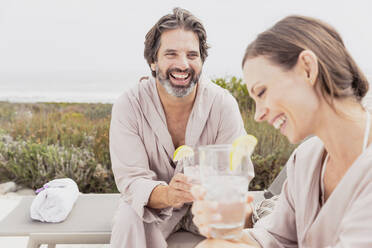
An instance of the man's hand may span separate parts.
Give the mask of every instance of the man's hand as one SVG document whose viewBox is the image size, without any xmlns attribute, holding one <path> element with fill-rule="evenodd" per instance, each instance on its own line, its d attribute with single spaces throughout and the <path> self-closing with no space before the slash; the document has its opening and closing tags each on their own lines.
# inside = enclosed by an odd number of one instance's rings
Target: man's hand
<svg viewBox="0 0 372 248">
<path fill-rule="evenodd" d="M 191 187 L 192 185 L 187 182 L 187 178 L 184 174 L 178 173 L 172 179 L 169 184 L 167 194 L 167 205 L 168 205 L 172 207 L 178 208 L 182 207 L 184 203 L 192 202 L 193 201 L 193 197 L 190 192 Z"/>
<path fill-rule="evenodd" d="M 187 178 L 184 174 L 178 173 L 172 179 L 168 185 L 159 185 L 155 187 L 150 196 L 147 206 L 156 209 L 160 209 L 169 207 L 173 207 L 177 208 L 182 207 L 184 203 L 191 202 L 194 200 L 190 192 L 191 184 L 187 183 Z"/>
</svg>

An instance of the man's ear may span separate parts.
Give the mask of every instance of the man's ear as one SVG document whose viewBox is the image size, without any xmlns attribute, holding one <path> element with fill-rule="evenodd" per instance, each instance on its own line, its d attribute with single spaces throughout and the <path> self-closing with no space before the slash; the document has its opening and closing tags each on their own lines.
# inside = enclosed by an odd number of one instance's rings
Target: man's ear
<svg viewBox="0 0 372 248">
<path fill-rule="evenodd" d="M 312 51 L 308 50 L 304 50 L 299 54 L 298 61 L 298 65 L 303 72 L 304 72 L 306 79 L 307 82 L 313 86 L 315 85 L 318 74 L 318 61 L 317 57 Z"/>
<path fill-rule="evenodd" d="M 156 71 L 156 63 L 151 63 L 150 66 L 152 71 Z"/>
</svg>

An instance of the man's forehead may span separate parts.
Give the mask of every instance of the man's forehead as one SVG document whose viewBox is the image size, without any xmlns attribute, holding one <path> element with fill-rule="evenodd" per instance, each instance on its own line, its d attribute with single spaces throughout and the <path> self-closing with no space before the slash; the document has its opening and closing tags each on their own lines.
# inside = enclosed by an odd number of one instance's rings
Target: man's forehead
<svg viewBox="0 0 372 248">
<path fill-rule="evenodd" d="M 199 51 L 199 40 L 197 35 L 192 31 L 188 31 L 181 29 L 178 29 L 174 30 L 170 30 L 163 33 L 160 38 L 160 46 L 159 50 L 163 51 L 170 50 L 179 51 L 177 50 Z"/>
</svg>

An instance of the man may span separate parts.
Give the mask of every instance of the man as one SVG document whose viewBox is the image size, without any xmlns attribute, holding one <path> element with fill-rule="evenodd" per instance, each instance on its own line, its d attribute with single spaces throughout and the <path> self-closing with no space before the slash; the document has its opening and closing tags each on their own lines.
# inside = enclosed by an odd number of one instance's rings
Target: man
<svg viewBox="0 0 372 248">
<path fill-rule="evenodd" d="M 162 17 L 146 35 L 144 55 L 151 69 L 153 78 L 143 80 L 135 87 L 122 95 L 113 106 L 110 134 L 110 150 L 113 170 L 117 186 L 123 197 L 114 220 L 111 242 L 112 247 L 167 247 L 166 239 L 169 235 L 181 228 L 197 232 L 192 226 L 192 216 L 189 209 L 193 199 L 189 191 L 191 186 L 172 160 L 172 156 L 176 148 L 185 144 L 195 148 L 201 145 L 230 143 L 236 138 L 245 134 L 243 122 L 236 101 L 227 91 L 212 83 L 200 80 L 202 66 L 207 56 L 206 32 L 200 21 L 189 12 L 176 7 L 172 13 Z"/>
</svg>

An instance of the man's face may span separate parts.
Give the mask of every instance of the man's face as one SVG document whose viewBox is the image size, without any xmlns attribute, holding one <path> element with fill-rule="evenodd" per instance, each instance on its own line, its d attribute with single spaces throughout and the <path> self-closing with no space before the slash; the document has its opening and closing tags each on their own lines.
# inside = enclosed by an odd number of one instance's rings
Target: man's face
<svg viewBox="0 0 372 248">
<path fill-rule="evenodd" d="M 160 45 L 157 56 L 157 61 L 151 64 L 151 69 L 156 71 L 156 79 L 166 90 L 170 95 L 181 98 L 190 94 L 198 82 L 202 68 L 202 64 L 199 47 L 199 41 L 197 36 L 194 32 L 181 29 L 165 31 L 161 36 L 160 41 Z"/>
</svg>

